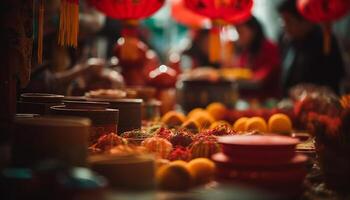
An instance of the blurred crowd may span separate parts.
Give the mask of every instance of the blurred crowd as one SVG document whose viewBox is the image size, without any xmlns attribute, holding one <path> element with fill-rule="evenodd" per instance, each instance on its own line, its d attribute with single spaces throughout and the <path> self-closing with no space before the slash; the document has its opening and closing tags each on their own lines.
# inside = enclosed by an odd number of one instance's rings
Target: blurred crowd
<svg viewBox="0 0 350 200">
<path fill-rule="evenodd" d="M 82 1 L 80 5 L 80 19 L 79 44 L 77 49 L 57 46 L 58 15 L 60 0 L 48 0 L 45 9 L 44 44 L 44 59 L 43 64 L 37 64 L 35 56 L 33 56 L 33 66 L 30 84 L 21 92 L 40 92 L 73 95 L 84 95 L 85 92 L 96 89 L 120 88 L 126 86 L 145 86 L 150 85 L 158 87 L 174 87 L 174 81 L 165 78 L 154 80 L 155 75 L 162 73 L 167 73 L 168 77 L 176 79 L 178 75 L 192 69 L 204 67 L 221 68 L 246 68 L 252 71 L 251 82 L 256 85 L 258 89 L 254 91 L 254 95 L 261 98 L 270 97 L 280 98 L 286 95 L 291 87 L 303 83 L 309 83 L 326 86 L 338 93 L 347 88 L 342 86 L 346 77 L 345 66 L 336 38 L 332 35 L 330 52 L 326 53 L 323 50 L 323 32 L 319 25 L 311 23 L 298 13 L 294 0 L 283 0 L 277 8 L 282 24 L 283 31 L 277 42 L 270 41 L 264 32 L 264 28 L 258 18 L 253 16 L 243 23 L 234 25 L 238 38 L 231 42 L 235 50 L 230 60 L 224 62 L 211 62 L 209 58 L 209 29 L 190 30 L 191 44 L 180 52 L 169 53 L 166 59 L 160 58 L 159 53 L 154 49 L 149 41 L 151 33 L 144 27 L 139 27 L 137 33 L 139 40 L 130 41 L 136 48 L 137 58 L 129 60 L 122 57 L 120 48 L 126 42 L 121 36 L 122 24 L 118 21 L 105 16 Z"/>
</svg>

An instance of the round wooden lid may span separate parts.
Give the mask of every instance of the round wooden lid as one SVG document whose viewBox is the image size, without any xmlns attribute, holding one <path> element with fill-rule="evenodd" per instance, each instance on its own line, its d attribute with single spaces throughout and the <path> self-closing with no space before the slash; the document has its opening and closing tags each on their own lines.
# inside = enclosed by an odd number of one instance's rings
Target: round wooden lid
<svg viewBox="0 0 350 200">
<path fill-rule="evenodd" d="M 22 101 L 26 102 L 41 103 L 55 103 L 60 102 L 63 100 L 64 96 L 62 95 L 51 94 L 45 93 L 24 93 L 20 95 L 22 96 L 21 97 Z"/>
<path fill-rule="evenodd" d="M 95 98 L 85 98 L 89 101 L 101 102 L 118 103 L 125 103 L 136 104 L 140 104 L 144 101 L 142 99 L 138 99 L 134 98 L 136 99 L 131 98 L 129 99 L 125 98 L 119 99 L 111 99 Z"/>
<path fill-rule="evenodd" d="M 86 127 L 90 126 L 91 122 L 89 119 L 80 117 L 54 116 L 43 116 L 45 117 L 25 118 L 19 117 L 15 119 L 15 124 L 20 125 L 40 126 L 51 127 Z"/>
<path fill-rule="evenodd" d="M 91 119 L 93 124 L 113 124 L 118 123 L 119 117 L 119 110 L 117 109 L 100 109 L 80 108 L 68 108 L 64 105 L 60 106 L 54 106 L 50 107 L 50 111 L 52 114 L 59 115 L 73 116 L 82 117 L 86 117 L 90 119 Z"/>
<path fill-rule="evenodd" d="M 101 109 L 103 110 L 109 107 L 110 105 L 110 103 L 106 102 L 101 102 L 83 101 L 65 101 L 67 100 L 63 101 L 64 104 L 67 109 Z"/>
</svg>

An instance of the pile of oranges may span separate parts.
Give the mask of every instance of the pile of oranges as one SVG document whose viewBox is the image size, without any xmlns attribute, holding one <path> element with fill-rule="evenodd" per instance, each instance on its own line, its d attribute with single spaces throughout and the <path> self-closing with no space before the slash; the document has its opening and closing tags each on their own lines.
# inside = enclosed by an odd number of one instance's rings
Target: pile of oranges
<svg viewBox="0 0 350 200">
<path fill-rule="evenodd" d="M 287 134 L 291 132 L 292 130 L 292 124 L 291 120 L 287 115 L 280 113 L 271 116 L 267 122 L 262 118 L 260 117 L 253 117 L 251 118 L 243 117 L 236 120 L 233 126 L 234 130 L 239 132 L 256 130 L 264 133 L 268 132 L 273 133 Z"/>
<path fill-rule="evenodd" d="M 223 103 L 215 102 L 208 105 L 205 109 L 201 108 L 196 108 L 189 112 L 186 116 L 180 112 L 172 111 L 169 112 L 164 115 L 161 120 L 162 122 L 170 127 L 182 127 L 198 131 L 203 129 L 214 128 L 223 124 L 229 125 L 229 123 L 224 120 L 226 116 L 227 110 L 226 106 Z"/>
<path fill-rule="evenodd" d="M 213 129 L 220 126 L 226 126 L 231 128 L 235 131 L 239 132 L 252 131 L 256 130 L 257 131 L 265 133 L 272 133 L 287 134 L 292 131 L 292 121 L 287 115 L 280 113 L 275 114 L 270 117 L 267 121 L 261 117 L 242 117 L 235 121 L 231 127 L 230 123 L 224 120 L 228 111 L 228 110 L 224 104 L 217 102 L 215 102 L 208 105 L 205 109 L 201 108 L 196 108 L 189 112 L 187 116 L 179 112 L 173 111 L 168 112 L 162 117 L 161 121 L 171 127 L 183 127 L 192 130 L 199 131 L 203 129 Z"/>
</svg>

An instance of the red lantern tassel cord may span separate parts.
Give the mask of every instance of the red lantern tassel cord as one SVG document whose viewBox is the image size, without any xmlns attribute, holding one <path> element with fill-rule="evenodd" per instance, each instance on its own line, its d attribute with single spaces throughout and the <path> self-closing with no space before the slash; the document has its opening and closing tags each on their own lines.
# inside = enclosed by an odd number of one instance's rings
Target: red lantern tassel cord
<svg viewBox="0 0 350 200">
<path fill-rule="evenodd" d="M 323 47 L 324 53 L 325 55 L 329 55 L 329 54 L 331 50 L 331 25 L 330 23 L 326 23 L 322 26 L 323 30 Z"/>
<path fill-rule="evenodd" d="M 59 29 L 58 44 L 62 46 L 70 46 L 77 47 L 78 40 L 79 22 L 79 4 L 78 0 L 61 0 L 60 15 L 60 22 Z"/>
<path fill-rule="evenodd" d="M 228 27 L 224 27 L 223 30 L 223 31 L 225 35 L 225 39 L 223 41 L 223 58 L 222 65 L 225 67 L 231 67 L 233 59 L 234 59 L 235 50 L 233 40 L 232 42 L 229 38 L 228 40 L 228 34 L 231 34 L 228 31 Z"/>
<path fill-rule="evenodd" d="M 42 64 L 43 56 L 43 35 L 44 17 L 44 0 L 40 0 L 39 2 L 38 17 L 38 36 L 37 34 L 38 41 L 37 54 L 38 64 Z"/>
<path fill-rule="evenodd" d="M 213 21 L 213 27 L 210 31 L 209 36 L 209 57 L 210 62 L 211 62 L 215 63 L 220 61 L 221 55 L 221 43 L 220 36 L 221 24 L 220 26 L 218 22 Z"/>
</svg>

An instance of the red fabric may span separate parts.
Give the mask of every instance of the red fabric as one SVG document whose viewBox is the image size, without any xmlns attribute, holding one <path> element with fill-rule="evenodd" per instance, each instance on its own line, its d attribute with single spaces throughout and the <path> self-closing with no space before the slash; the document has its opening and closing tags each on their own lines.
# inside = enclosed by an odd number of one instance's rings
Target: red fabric
<svg viewBox="0 0 350 200">
<path fill-rule="evenodd" d="M 253 80 L 262 82 L 262 88 L 258 91 L 254 91 L 254 94 L 250 94 L 248 91 L 246 95 L 249 97 L 252 96 L 256 96 L 261 99 L 272 97 L 280 97 L 280 75 L 281 71 L 280 66 L 280 57 L 278 49 L 276 45 L 266 39 L 262 44 L 261 48 L 257 55 L 253 56 L 247 51 L 243 51 L 238 57 L 238 66 L 242 67 L 246 67 L 250 68 L 253 72 Z"/>
<path fill-rule="evenodd" d="M 316 23 L 325 22 L 330 22 L 338 19 L 344 16 L 349 12 L 350 6 L 350 1 L 348 0 L 298 0 L 297 3 L 297 7 L 301 14 L 306 18 L 311 21 Z"/>
</svg>

